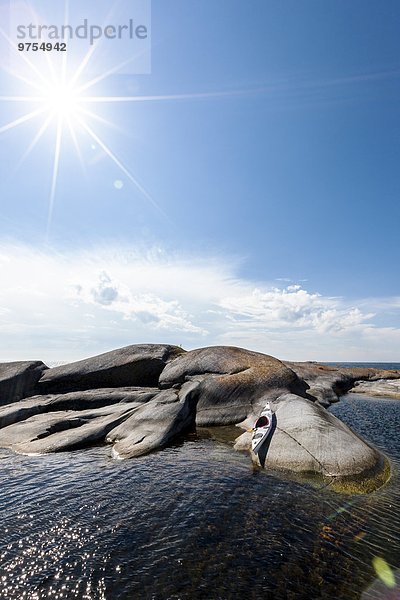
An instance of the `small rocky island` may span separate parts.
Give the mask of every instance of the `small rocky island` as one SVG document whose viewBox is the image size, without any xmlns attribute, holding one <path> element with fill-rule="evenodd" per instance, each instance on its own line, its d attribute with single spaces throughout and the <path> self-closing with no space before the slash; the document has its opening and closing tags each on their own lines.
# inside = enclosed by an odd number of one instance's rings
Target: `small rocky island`
<svg viewBox="0 0 400 600">
<path fill-rule="evenodd" d="M 265 468 L 321 477 L 338 490 L 358 492 L 373 491 L 390 478 L 390 466 L 387 458 L 328 411 L 327 407 L 348 391 L 386 390 L 395 381 L 399 390 L 400 371 L 383 371 L 360 368 L 339 368 L 313 363 L 284 362 L 264 354 L 234 347 L 216 346 L 187 351 L 177 346 L 156 344 L 130 346 L 66 365 L 49 368 L 41 361 L 0 363 L 0 447 L 30 455 L 78 449 L 103 442 L 111 445 L 113 457 L 122 459 L 138 457 L 165 446 L 175 438 L 197 427 L 239 426 L 233 448 L 250 453 L 253 460 Z M 270 402 L 274 415 L 273 431 L 265 447 L 258 457 L 251 453 L 251 428 L 266 402 Z"/>
</svg>

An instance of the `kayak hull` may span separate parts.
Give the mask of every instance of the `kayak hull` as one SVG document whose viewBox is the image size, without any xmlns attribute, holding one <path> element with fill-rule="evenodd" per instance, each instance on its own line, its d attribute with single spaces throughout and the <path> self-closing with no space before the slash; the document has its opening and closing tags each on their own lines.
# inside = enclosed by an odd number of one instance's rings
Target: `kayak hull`
<svg viewBox="0 0 400 600">
<path fill-rule="evenodd" d="M 263 445 L 266 441 L 271 431 L 272 427 L 272 411 L 269 403 L 267 403 L 262 411 L 253 428 L 252 443 L 252 448 L 253 452 L 257 454 Z"/>
</svg>

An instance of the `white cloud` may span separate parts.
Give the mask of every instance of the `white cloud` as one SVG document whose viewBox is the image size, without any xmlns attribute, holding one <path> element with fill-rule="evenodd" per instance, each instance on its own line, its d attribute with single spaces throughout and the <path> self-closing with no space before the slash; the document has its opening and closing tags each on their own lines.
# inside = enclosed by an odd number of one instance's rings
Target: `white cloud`
<svg viewBox="0 0 400 600">
<path fill-rule="evenodd" d="M 102 272 L 99 276 L 99 281 L 97 286 L 91 290 L 94 302 L 105 306 L 110 305 L 118 300 L 120 293 L 117 286 L 113 285 L 112 280 L 106 272 Z M 78 296 L 82 291 L 82 286 L 75 288 L 80 291 L 78 291 Z"/>
<path fill-rule="evenodd" d="M 340 331 L 354 327 L 373 317 L 372 313 L 363 314 L 358 308 L 346 307 L 342 300 L 324 297 L 316 293 L 309 293 L 298 285 L 290 285 L 283 289 L 275 288 L 265 291 L 256 288 L 249 294 L 243 294 L 221 299 L 220 305 L 230 313 L 234 321 L 242 328 L 249 325 L 255 327 L 275 329 L 292 328 L 313 329 L 319 332 Z"/>
<path fill-rule="evenodd" d="M 234 264 L 219 258 L 173 256 L 158 248 L 143 252 L 121 249 L 102 248 L 65 254 L 43 252 L 19 245 L 8 244 L 0 248 L 0 332 L 3 341 L 1 360 L 40 358 L 46 361 L 72 360 L 131 343 L 150 342 L 164 342 L 180 344 L 187 348 L 216 344 L 240 345 L 288 359 L 309 360 L 396 360 L 400 339 L 400 330 L 394 326 L 377 327 L 383 315 L 399 313 L 398 298 L 364 299 L 351 303 L 342 298 L 327 297 L 296 284 L 284 282 L 281 288 L 236 277 Z"/>
<path fill-rule="evenodd" d="M 167 329 L 200 334 L 209 333 L 200 327 L 195 326 L 191 321 L 191 317 L 181 306 L 177 300 L 165 300 L 154 293 L 134 293 L 135 286 L 130 287 L 125 283 L 112 279 L 108 273 L 104 271 L 98 275 L 98 280 L 95 286 L 91 288 L 90 285 L 80 284 L 75 287 L 77 294 L 76 298 L 89 304 L 99 305 L 117 313 L 125 319 L 141 322 L 152 326 L 156 329 Z"/>
</svg>

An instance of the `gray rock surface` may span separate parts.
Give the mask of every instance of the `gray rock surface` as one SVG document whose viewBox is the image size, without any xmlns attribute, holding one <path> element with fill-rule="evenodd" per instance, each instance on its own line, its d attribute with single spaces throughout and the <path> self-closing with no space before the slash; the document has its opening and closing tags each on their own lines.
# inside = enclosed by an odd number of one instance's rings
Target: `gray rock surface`
<svg viewBox="0 0 400 600">
<path fill-rule="evenodd" d="M 149 452 L 165 445 L 179 434 L 193 427 L 195 422 L 195 407 L 197 401 L 195 391 L 198 386 L 196 382 L 184 384 L 180 390 L 166 390 L 161 392 L 152 400 L 133 412 L 129 418 L 109 433 L 106 441 L 113 444 L 113 455 L 117 458 L 132 458 Z"/>
<path fill-rule="evenodd" d="M 372 396 L 393 398 L 396 399 L 400 399 L 400 380 L 388 380 L 378 379 L 378 380 L 363 382 L 365 381 L 360 382 L 356 381 L 354 387 L 350 391 L 350 392 L 366 394 Z"/>
<path fill-rule="evenodd" d="M 352 368 L 338 367 L 309 362 L 297 363 L 299 362 L 284 362 L 287 366 L 296 372 L 296 374 L 308 385 L 307 395 L 310 399 L 318 401 L 321 405 L 327 407 L 332 403 L 338 401 L 340 396 L 346 393 L 352 389 L 356 381 L 374 381 L 383 378 L 396 380 L 400 379 L 400 372 L 395 370 L 384 371 L 372 368 Z"/>
<path fill-rule="evenodd" d="M 59 411 L 35 415 L 21 422 L 15 423 L 0 430 L 0 447 L 9 448 L 16 452 L 23 454 L 40 454 L 77 449 L 104 440 L 108 432 L 131 415 L 133 410 L 141 406 L 136 403 L 115 405 L 91 410 L 73 411 Z"/>
<path fill-rule="evenodd" d="M 179 390 L 165 390 L 137 388 L 130 388 L 86 391 L 35 397 L 0 409 L 0 446 L 24 454 L 37 454 L 76 449 L 101 441 L 114 444 L 113 453 L 115 457 L 128 458 L 147 453 L 166 444 L 177 435 L 188 428 L 194 426 L 196 397 L 193 393 L 198 383 L 187 383 Z"/>
<path fill-rule="evenodd" d="M 42 394 L 102 388 L 104 387 L 141 386 L 156 386 L 160 375 L 166 364 L 184 351 L 178 346 L 151 344 L 129 346 L 76 362 L 50 369 L 44 373 L 39 382 L 39 387 Z"/>
<path fill-rule="evenodd" d="M 32 395 L 36 393 L 37 382 L 43 374 L 48 368 L 42 361 L 26 361 L 24 362 L 14 362 L 0 363 L 0 406 L 15 402 L 21 399 Z"/>
<path fill-rule="evenodd" d="M 362 392 L 368 385 L 388 396 L 388 387 L 398 390 L 400 386 L 400 371 L 385 372 L 374 369 L 345 369 L 311 363 L 286 363 L 267 355 L 239 348 L 219 346 L 199 349 L 186 352 L 177 346 L 148 344 L 130 346 L 71 364 L 49 369 L 42 363 L 8 363 L 2 370 L 6 404 L 0 407 L 0 447 L 27 454 L 34 454 L 76 449 L 95 443 L 104 442 L 112 445 L 112 455 L 118 458 L 130 458 L 142 455 L 164 446 L 193 426 L 220 426 L 236 424 L 244 429 L 250 429 L 267 401 L 271 402 L 274 413 L 273 432 L 256 460 L 266 467 L 298 473 L 313 473 L 337 481 L 350 481 L 354 491 L 369 491 L 378 487 L 389 477 L 390 469 L 384 456 L 323 408 L 362 381 L 355 389 Z M 247 431 L 238 437 L 236 448 L 250 452 L 251 433 Z"/>
<path fill-rule="evenodd" d="M 264 457 L 266 467 L 295 472 L 308 473 L 317 473 L 330 477 L 338 477 L 359 476 L 374 470 L 381 461 L 381 456 L 378 451 L 363 440 L 341 421 L 318 404 L 292 394 L 286 394 L 279 397 L 272 405 L 276 421 L 274 430 Z M 238 438 L 235 448 L 251 450 L 251 432 L 246 432 Z"/>
<path fill-rule="evenodd" d="M 189 351 L 168 364 L 162 373 L 159 382 L 161 387 L 166 388 L 188 381 L 198 381 L 200 385 L 197 389 L 198 398 L 196 424 L 200 426 L 225 425 L 237 423 L 244 420 L 249 414 L 254 413 L 256 406 L 261 409 L 267 399 L 273 399 L 288 391 L 305 393 L 306 387 L 294 372 L 277 359 L 267 355 L 234 347 L 217 346 Z"/>
<path fill-rule="evenodd" d="M 127 388 L 106 388 L 98 390 L 91 390 L 61 394 L 52 394 L 40 396 L 35 396 L 7 406 L 0 408 L 0 428 L 16 423 L 35 415 L 58 411 L 78 411 L 88 409 L 94 409 L 119 403 L 131 403 L 133 402 L 144 403 L 150 400 L 159 392 L 158 388 L 151 388 L 129 387 Z"/>
</svg>

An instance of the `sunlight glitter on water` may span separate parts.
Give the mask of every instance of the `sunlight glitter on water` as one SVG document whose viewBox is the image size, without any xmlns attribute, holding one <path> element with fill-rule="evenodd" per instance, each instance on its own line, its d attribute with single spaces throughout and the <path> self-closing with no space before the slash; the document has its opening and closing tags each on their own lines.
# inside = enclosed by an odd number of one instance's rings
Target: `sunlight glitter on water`
<svg viewBox="0 0 400 600">
<path fill-rule="evenodd" d="M 3 482 L 0 492 L 0 599 L 86 598 L 95 600 L 134 599 L 174 600 L 247 598 L 259 595 L 280 599 L 291 597 L 301 600 L 324 598 L 356 599 L 376 578 L 372 560 L 378 555 L 395 570 L 400 564 L 400 507 L 399 474 L 400 443 L 395 434 L 400 417 L 400 405 L 397 401 L 375 400 L 350 395 L 333 407 L 332 411 L 389 454 L 394 468 L 392 481 L 373 494 L 348 497 L 334 493 L 327 487 L 275 473 L 254 471 L 247 456 L 234 452 L 228 442 L 193 434 L 184 441 L 154 454 L 130 461 L 112 461 L 109 448 L 97 447 L 83 451 L 35 457 L 18 456 L 5 451 L 0 453 Z"/>
</svg>

